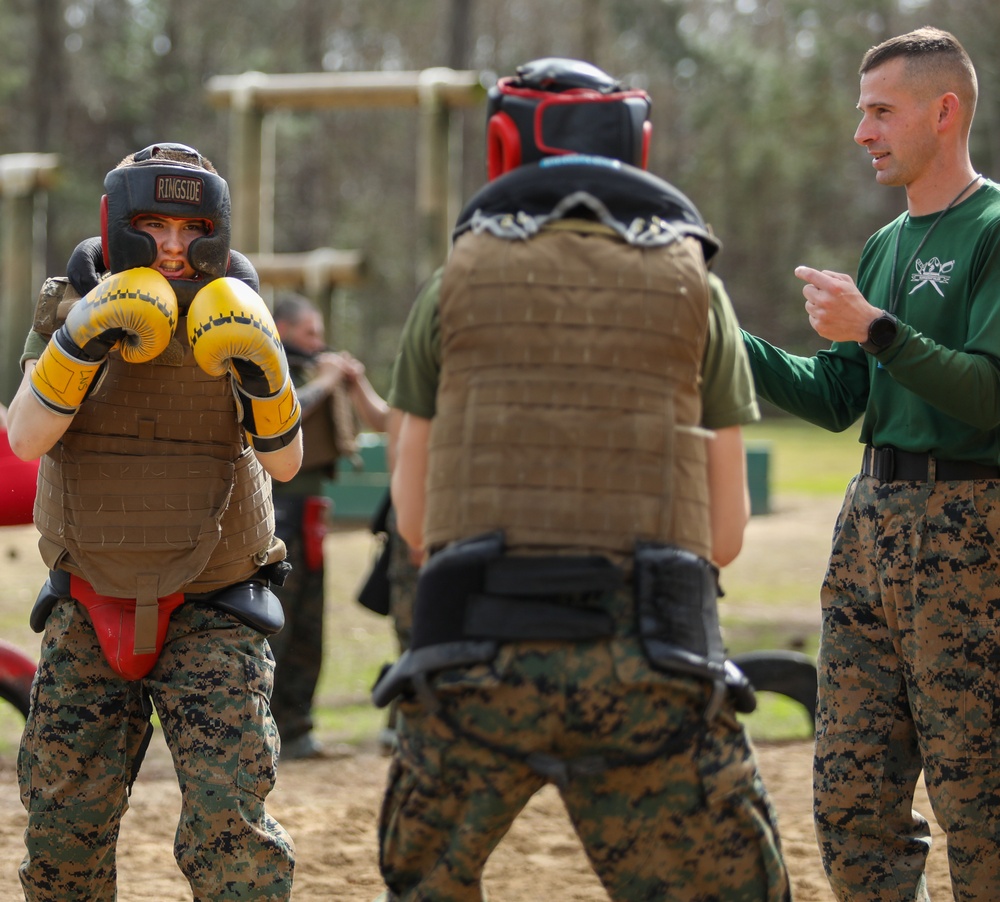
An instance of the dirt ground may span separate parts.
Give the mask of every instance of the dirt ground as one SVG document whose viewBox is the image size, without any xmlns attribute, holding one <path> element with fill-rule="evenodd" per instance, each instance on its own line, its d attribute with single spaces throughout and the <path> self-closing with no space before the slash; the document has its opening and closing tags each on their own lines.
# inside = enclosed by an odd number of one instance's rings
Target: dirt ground
<svg viewBox="0 0 1000 902">
<path fill-rule="evenodd" d="M 268 808 L 295 838 L 298 860 L 293 898 L 299 902 L 370 901 L 382 890 L 377 867 L 375 825 L 387 764 L 372 742 L 358 746 L 335 746 L 336 757 L 320 760 L 283 763 Z M 538 793 L 488 863 L 484 882 L 491 902 L 527 902 L 552 899 L 562 902 L 599 902 L 608 898 L 587 863 L 553 789 Z M 119 898 L 122 902 L 191 900 L 191 894 L 171 856 L 171 843 L 179 807 L 179 793 L 162 737 L 156 736 L 131 799 L 131 810 L 124 820 L 119 850 Z M 777 811 L 796 902 L 828 902 L 832 899 L 819 860 L 812 825 L 810 791 L 810 741 L 757 744 L 760 767 Z M 816 510 L 791 509 L 752 519 L 742 560 L 747 568 L 766 567 L 764 549 L 796 545 L 820 570 L 836 505 L 823 504 Z M 13 749 L 0 754 L 0 902 L 21 899 L 15 867 L 23 854 L 22 834 L 25 818 L 17 793 Z M 0 531 L 0 575 L 9 601 L 28 606 L 42 580 L 32 552 L 34 538 L 26 531 L 10 528 Z M 935 901 L 951 898 L 943 836 L 936 830 L 929 865 L 929 887 Z M 930 819 L 930 808 L 921 786 L 914 807 Z M 34 647 L 29 635 L 12 638 L 26 648 Z M 817 616 L 811 608 L 801 615 L 808 619 Z"/>
</svg>

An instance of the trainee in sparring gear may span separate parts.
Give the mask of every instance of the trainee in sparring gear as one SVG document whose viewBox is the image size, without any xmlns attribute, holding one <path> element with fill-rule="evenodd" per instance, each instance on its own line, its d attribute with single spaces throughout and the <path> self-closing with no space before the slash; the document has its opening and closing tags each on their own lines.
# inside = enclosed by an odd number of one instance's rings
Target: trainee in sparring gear
<svg viewBox="0 0 1000 902">
<path fill-rule="evenodd" d="M 649 99 L 584 62 L 548 58 L 527 64 L 489 93 L 489 185 L 466 204 L 447 262 L 416 301 L 402 337 L 389 402 L 403 413 L 391 489 L 402 536 L 429 554 L 418 578 L 410 647 L 377 681 L 372 699 L 380 705 L 397 698 L 400 726 L 379 823 L 379 863 L 389 900 L 432 899 L 480 902 L 485 862 L 531 796 L 547 783 L 555 784 L 595 871 L 612 899 L 713 899 L 787 902 L 790 893 L 774 820 L 738 711 L 754 703 L 747 684 L 727 661 L 718 623 L 716 569 L 735 558 L 749 513 L 744 478 L 725 485 L 711 474 L 735 471 L 744 455 L 740 427 L 759 416 L 735 315 L 708 263 L 720 247 L 693 205 L 672 186 L 643 171 Z"/>
<path fill-rule="evenodd" d="M 264 807 L 275 778 L 279 739 L 268 701 L 272 693 L 274 659 L 266 638 L 282 626 L 282 610 L 269 585 L 283 578 L 285 546 L 275 535 L 270 479 L 291 479 L 301 460 L 301 445 L 296 440 L 265 456 L 251 447 L 226 364 L 215 374 L 206 373 L 195 359 L 184 320 L 195 293 L 230 275 L 258 284 L 252 265 L 229 248 L 229 190 L 210 162 L 188 146 L 162 143 L 127 156 L 106 177 L 101 237 L 78 244 L 63 277 L 49 278 L 43 286 L 21 360 L 25 370 L 8 422 L 11 445 L 26 457 L 40 456 L 34 510 L 40 556 L 50 572 L 28 622 L 45 636 L 19 755 L 18 778 L 27 817 L 19 876 L 26 900 L 115 897 L 121 821 L 156 718 L 177 772 L 181 802 L 173 854 L 196 899 L 289 900 L 296 857 L 291 839 Z M 209 315 L 213 321 L 245 307 L 230 305 Z M 59 384 L 54 375 L 71 365 L 79 370 Z M 277 361 L 276 389 L 284 385 Z"/>
<path fill-rule="evenodd" d="M 234 391 L 244 425 L 256 450 L 265 452 L 278 450 L 292 442 L 300 427 L 300 407 L 289 376 L 287 362 L 273 318 L 259 295 L 238 279 L 224 278 L 212 282 L 196 295 L 188 311 L 187 328 L 190 344 L 198 365 L 208 374 L 214 376 L 232 374 Z"/>
<path fill-rule="evenodd" d="M 74 415 L 104 366 L 109 352 L 118 347 L 123 359 L 130 363 L 144 363 L 157 357 L 167 347 L 176 327 L 178 311 L 176 298 L 168 280 L 151 269 L 140 267 L 119 274 L 100 284 L 73 306 L 65 322 L 54 334 L 31 374 L 31 388 L 38 400 L 55 413 L 67 416 Z"/>
</svg>

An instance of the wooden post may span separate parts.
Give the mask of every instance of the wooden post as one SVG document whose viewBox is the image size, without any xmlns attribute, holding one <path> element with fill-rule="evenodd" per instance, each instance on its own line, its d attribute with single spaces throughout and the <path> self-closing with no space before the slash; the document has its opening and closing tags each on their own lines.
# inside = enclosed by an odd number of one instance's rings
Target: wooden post
<svg viewBox="0 0 1000 902">
<path fill-rule="evenodd" d="M 450 242 L 450 219 L 452 187 L 449 178 L 450 162 L 450 116 L 448 107 L 442 102 L 441 86 L 447 83 L 447 77 L 451 70 L 443 69 L 428 69 L 421 72 L 418 93 L 420 109 L 417 155 L 416 207 L 418 222 L 417 282 L 422 283 L 443 263 L 447 255 Z"/>
<path fill-rule="evenodd" d="M 214 76 L 206 86 L 209 101 L 219 107 L 233 108 L 230 173 L 234 201 L 233 242 L 236 249 L 249 253 L 267 250 L 261 243 L 262 128 L 266 113 L 281 109 L 314 109 L 418 107 L 421 115 L 417 183 L 417 214 L 422 242 L 418 261 L 419 278 L 427 276 L 444 261 L 450 243 L 450 223 L 458 208 L 455 180 L 450 177 L 454 148 L 450 148 L 451 110 L 480 104 L 487 94 L 478 72 L 438 68 L 421 71 L 265 74 L 252 72 L 234 76 Z"/>
<path fill-rule="evenodd" d="M 231 104 L 231 142 L 229 171 L 224 174 L 229 184 L 233 207 L 232 227 L 232 246 L 241 253 L 251 254 L 261 250 L 261 209 L 262 151 L 264 114 L 256 100 L 256 95 L 260 85 L 267 81 L 268 76 L 257 72 L 249 72 L 233 78 L 230 96 Z"/>
<path fill-rule="evenodd" d="M 58 163 L 57 155 L 24 153 L 0 156 L 0 264 L 0 321 L 4 325 L 0 331 L 0 403 L 9 404 L 21 381 L 19 362 L 25 339 L 32 322 L 35 302 L 40 288 L 40 275 L 32 271 L 35 258 L 35 204 L 37 193 L 48 188 L 53 182 Z"/>
<path fill-rule="evenodd" d="M 319 248 L 305 253 L 261 253 L 249 256 L 258 273 L 262 284 L 272 290 L 265 295 L 269 304 L 273 305 L 272 293 L 277 294 L 283 289 L 303 294 L 312 300 L 323 314 L 328 340 L 341 332 L 334 325 L 333 291 L 336 287 L 354 285 L 362 281 L 365 274 L 365 262 L 360 251 Z"/>
</svg>

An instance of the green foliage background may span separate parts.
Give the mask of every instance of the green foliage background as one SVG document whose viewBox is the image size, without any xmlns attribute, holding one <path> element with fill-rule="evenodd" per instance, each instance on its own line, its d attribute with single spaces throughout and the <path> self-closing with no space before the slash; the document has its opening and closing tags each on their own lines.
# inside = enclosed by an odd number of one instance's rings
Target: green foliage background
<svg viewBox="0 0 1000 902">
<path fill-rule="evenodd" d="M 241 0 L 240 4 L 167 0 L 1 0 L 0 5 L 0 153 L 58 153 L 62 176 L 48 199 L 43 229 L 47 273 L 59 273 L 78 239 L 96 233 L 103 175 L 124 155 L 157 140 L 193 143 L 227 173 L 229 117 L 206 102 L 205 82 L 218 74 L 412 70 L 442 65 L 479 70 L 486 84 L 532 57 L 559 55 L 586 58 L 652 95 L 654 132 L 650 170 L 674 182 L 693 198 L 726 246 L 718 263 L 745 326 L 781 345 L 808 352 L 817 345 L 802 315 L 799 285 L 790 272 L 800 262 L 852 272 L 865 237 L 901 208 L 902 195 L 874 187 L 867 161 L 851 139 L 856 123 L 857 67 L 864 50 L 885 37 L 929 22 L 951 30 L 966 44 L 977 64 L 983 94 L 974 131 L 974 162 L 986 175 L 995 175 L 1000 145 L 997 38 L 1000 34 L 1000 5 L 991 0 L 510 0 Z M 365 285 L 338 293 L 336 342 L 366 361 L 376 387 L 385 391 L 398 333 L 416 290 L 415 146 L 417 113 L 407 110 L 353 110 L 279 114 L 273 123 L 279 173 L 274 188 L 276 250 L 294 252 L 325 246 L 362 249 L 370 265 Z M 464 113 L 462 194 L 469 196 L 484 180 L 482 109 Z"/>
<path fill-rule="evenodd" d="M 479 70 L 486 86 L 524 61 L 552 54 L 587 59 L 653 96 L 651 171 L 673 182 L 694 200 L 725 245 L 718 264 L 744 326 L 778 344 L 806 354 L 820 345 L 807 326 L 793 269 L 799 262 L 852 273 L 865 238 L 902 208 L 902 192 L 876 188 L 866 157 L 854 143 L 858 64 L 865 49 L 885 38 L 927 23 L 951 30 L 963 41 L 977 66 L 982 93 L 973 134 L 973 163 L 987 176 L 996 177 L 1000 159 L 1000 5 L 993 0 L 545 0 L 242 0 L 238 4 L 168 0 L 0 0 L 0 154 L 56 153 L 61 177 L 46 199 L 37 231 L 43 239 L 45 273 L 60 274 L 75 243 L 99 230 L 98 206 L 104 174 L 124 155 L 155 141 L 174 140 L 196 145 L 226 173 L 230 144 L 228 116 L 207 104 L 205 82 L 221 74 L 417 70 L 442 65 Z M 362 249 L 369 263 L 365 284 L 336 294 L 337 343 L 365 361 L 375 387 L 385 393 L 400 328 L 416 291 L 415 114 L 412 110 L 352 110 L 278 114 L 272 119 L 278 174 L 273 188 L 275 250 L 295 253 L 325 246 Z M 748 434 L 770 442 L 782 459 L 773 487 L 778 496 L 821 499 L 839 496 L 857 462 L 855 435 L 831 436 L 798 424 L 771 421 Z M 364 705 L 365 688 L 393 645 L 383 622 L 362 621 L 348 601 L 352 655 L 327 668 L 323 711 L 329 728 L 367 734 L 375 715 Z M 466 198 L 484 181 L 483 110 L 464 113 L 461 185 Z M 730 590 L 770 598 L 776 604 L 814 604 L 816 584 L 792 578 L 748 577 Z M 348 599 L 368 560 L 364 545 L 347 547 L 336 596 Z M 783 642 L 779 615 L 759 623 L 755 641 Z M 341 725 L 356 706 L 362 726 Z M 774 573 L 782 573 L 780 549 L 775 549 Z"/>
</svg>

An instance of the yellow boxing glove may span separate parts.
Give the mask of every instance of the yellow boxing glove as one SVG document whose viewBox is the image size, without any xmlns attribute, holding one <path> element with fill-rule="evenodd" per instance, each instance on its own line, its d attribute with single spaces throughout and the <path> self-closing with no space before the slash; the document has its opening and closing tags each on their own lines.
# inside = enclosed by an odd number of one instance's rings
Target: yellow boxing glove
<svg viewBox="0 0 1000 902">
<path fill-rule="evenodd" d="M 168 280 L 154 269 L 139 267 L 116 274 L 101 282 L 72 306 L 64 324 L 55 332 L 31 373 L 30 384 L 35 397 L 52 412 L 68 416 L 74 415 L 105 365 L 108 353 L 116 346 L 127 363 L 143 363 L 158 357 L 168 345 L 176 327 L 178 314 L 177 300 Z"/>
<path fill-rule="evenodd" d="M 256 451 L 269 452 L 278 450 L 291 442 L 300 428 L 301 410 L 289 375 L 286 357 L 273 319 L 262 298 L 251 288 L 239 279 L 227 277 L 213 280 L 196 294 L 187 312 L 188 338 L 196 361 L 202 370 L 215 377 L 230 373 L 243 424 Z"/>
</svg>

